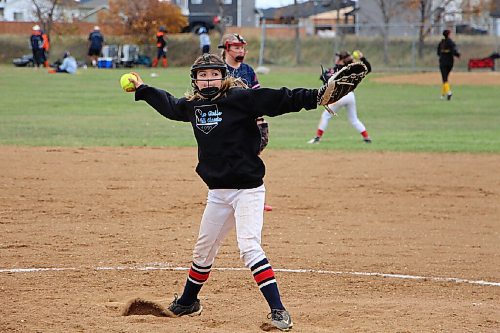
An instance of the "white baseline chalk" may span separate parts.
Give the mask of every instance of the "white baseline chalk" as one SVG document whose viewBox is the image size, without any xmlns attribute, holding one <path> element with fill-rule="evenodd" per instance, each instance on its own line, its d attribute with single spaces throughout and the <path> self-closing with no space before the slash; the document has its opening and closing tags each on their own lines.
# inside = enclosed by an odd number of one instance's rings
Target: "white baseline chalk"
<svg viewBox="0 0 500 333">
<path fill-rule="evenodd" d="M 416 275 L 394 274 L 375 272 L 361 272 L 337 271 L 306 269 L 288 269 L 274 268 L 275 272 L 307 274 L 345 275 L 360 276 L 371 276 L 398 279 L 421 280 L 440 282 L 462 283 L 489 286 L 500 287 L 500 282 L 496 282 L 479 280 L 472 280 L 460 278 L 450 277 L 414 276 Z M 132 266 L 100 266 L 89 268 L 54 268 L 1 268 L 0 273 L 25 273 L 48 272 L 73 271 L 89 269 L 100 271 L 112 270 L 116 271 L 121 270 L 130 270 L 143 271 L 158 270 L 181 271 L 186 271 L 190 269 L 189 267 L 176 267 L 168 263 L 147 263 L 147 264 Z M 220 267 L 211 269 L 218 271 L 248 271 L 248 268 Z"/>
</svg>

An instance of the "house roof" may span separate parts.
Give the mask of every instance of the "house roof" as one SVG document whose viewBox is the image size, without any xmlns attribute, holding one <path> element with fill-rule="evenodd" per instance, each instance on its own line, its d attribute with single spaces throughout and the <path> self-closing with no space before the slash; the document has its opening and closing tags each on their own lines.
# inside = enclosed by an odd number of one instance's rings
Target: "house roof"
<svg viewBox="0 0 500 333">
<path fill-rule="evenodd" d="M 312 16 L 326 12 L 352 6 L 353 8 L 355 5 L 355 1 L 349 0 L 334 0 L 330 1 L 308 1 L 295 5 L 291 5 L 278 8 L 269 8 L 263 10 L 263 17 L 267 19 L 294 18 L 303 18 Z"/>
<path fill-rule="evenodd" d="M 352 7 L 347 7 L 339 10 L 340 11 L 334 10 L 324 12 L 314 15 L 310 16 L 310 18 L 315 19 L 326 20 L 333 19 L 337 19 L 337 14 L 342 19 L 345 15 L 350 13 L 353 9 Z"/>
<path fill-rule="evenodd" d="M 104 6 L 109 6 L 109 1 L 107 0 L 80 0 L 80 2 L 79 7 L 82 8 L 88 9 L 92 9 Z"/>
</svg>

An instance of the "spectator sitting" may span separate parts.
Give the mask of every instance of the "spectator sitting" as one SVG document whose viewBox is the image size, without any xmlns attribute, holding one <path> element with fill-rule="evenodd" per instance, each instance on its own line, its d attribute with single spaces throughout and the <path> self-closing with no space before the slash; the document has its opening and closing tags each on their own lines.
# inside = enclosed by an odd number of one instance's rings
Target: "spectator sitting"
<svg viewBox="0 0 500 333">
<path fill-rule="evenodd" d="M 77 70 L 77 64 L 76 59 L 72 56 L 71 56 L 69 51 L 65 51 L 64 54 L 64 58 L 61 65 L 58 66 L 54 69 L 49 70 L 49 73 L 64 73 L 75 74 Z"/>
</svg>

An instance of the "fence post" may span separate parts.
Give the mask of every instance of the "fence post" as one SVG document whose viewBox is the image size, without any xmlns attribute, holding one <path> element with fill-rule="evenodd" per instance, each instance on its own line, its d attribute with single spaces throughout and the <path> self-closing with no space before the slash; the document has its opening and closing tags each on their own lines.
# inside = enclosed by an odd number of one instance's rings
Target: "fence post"
<svg viewBox="0 0 500 333">
<path fill-rule="evenodd" d="M 294 0 L 295 15 L 296 23 L 297 24 L 295 30 L 295 47 L 296 63 L 298 66 L 301 62 L 301 55 L 300 34 L 300 16 L 298 11 L 297 0 Z"/>
<path fill-rule="evenodd" d="M 411 46 L 411 62 L 412 70 L 415 71 L 416 71 L 416 60 L 417 54 L 416 49 L 416 45 L 418 37 L 418 27 L 416 26 L 414 26 L 413 33 L 414 37 L 413 35 Z"/>
<path fill-rule="evenodd" d="M 266 21 L 265 17 L 262 18 L 261 27 L 261 37 L 259 54 L 259 58 L 258 65 L 259 67 L 263 66 L 264 58 L 265 41 L 266 37 Z"/>
</svg>

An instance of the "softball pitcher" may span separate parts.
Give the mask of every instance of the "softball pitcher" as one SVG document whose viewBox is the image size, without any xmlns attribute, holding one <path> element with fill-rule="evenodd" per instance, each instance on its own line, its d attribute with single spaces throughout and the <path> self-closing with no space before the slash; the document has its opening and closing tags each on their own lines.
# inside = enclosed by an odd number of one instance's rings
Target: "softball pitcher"
<svg viewBox="0 0 500 333">
<path fill-rule="evenodd" d="M 372 143 L 365 126 L 359 119 L 357 115 L 356 101 L 354 92 L 350 92 L 336 103 L 328 105 L 326 110 L 322 113 L 316 133 L 315 137 L 308 141 L 309 144 L 318 144 L 327 128 L 332 116 L 337 114 L 338 111 L 343 107 L 345 107 L 347 111 L 347 116 L 351 124 L 362 136 L 364 143 Z M 367 68 L 369 73 L 371 70 L 371 66 L 367 59 L 363 55 L 360 51 L 353 52 L 356 56 L 356 60 L 351 54 L 346 51 L 341 52 L 336 54 L 336 63 L 334 67 L 324 71 L 323 72 L 320 78 L 323 82 L 327 82 L 328 80 L 333 74 L 354 61 L 361 61 Z"/>
<path fill-rule="evenodd" d="M 136 88 L 135 99 L 145 101 L 167 119 L 191 123 L 198 147 L 198 163 L 196 171 L 209 188 L 206 205 L 201 221 L 198 238 L 194 247 L 192 263 L 181 298 L 175 297 L 168 309 L 176 316 L 192 316 L 201 314 L 202 310 L 198 295 L 204 283 L 208 280 L 215 258 L 224 239 L 234 227 L 241 258 L 252 274 L 270 309 L 271 324 L 280 330 L 287 331 L 292 328 L 293 322 L 281 299 L 274 272 L 261 245 L 261 236 L 263 225 L 265 190 L 263 181 L 265 166 L 259 155 L 261 137 L 255 119 L 264 115 L 275 116 L 307 109 L 316 109 L 318 104 L 325 105 L 339 99 L 359 83 L 366 72 L 365 65 L 346 68 L 342 85 L 334 78 L 318 90 L 301 88 L 291 89 L 247 89 L 241 80 L 228 76 L 226 64 L 218 55 L 204 54 L 197 59 L 191 68 L 191 77 L 193 92 L 182 98 L 177 98 L 167 92 L 145 85 L 136 72 L 136 79 L 129 79 Z M 354 83 L 348 81 L 357 76 Z"/>
</svg>

